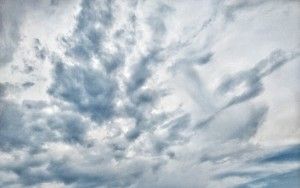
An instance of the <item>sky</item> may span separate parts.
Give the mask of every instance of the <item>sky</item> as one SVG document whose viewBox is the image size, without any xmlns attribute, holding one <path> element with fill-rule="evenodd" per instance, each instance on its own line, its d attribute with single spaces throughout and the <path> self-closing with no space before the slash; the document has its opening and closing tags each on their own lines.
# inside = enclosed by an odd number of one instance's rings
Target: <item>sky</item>
<svg viewBox="0 0 300 188">
<path fill-rule="evenodd" d="M 300 76 L 300 2 L 296 0 L 38 0 L 0 0 L 0 187 L 11 188 L 283 188 L 297 188 L 300 184 L 300 88 L 299 84 Z"/>
</svg>

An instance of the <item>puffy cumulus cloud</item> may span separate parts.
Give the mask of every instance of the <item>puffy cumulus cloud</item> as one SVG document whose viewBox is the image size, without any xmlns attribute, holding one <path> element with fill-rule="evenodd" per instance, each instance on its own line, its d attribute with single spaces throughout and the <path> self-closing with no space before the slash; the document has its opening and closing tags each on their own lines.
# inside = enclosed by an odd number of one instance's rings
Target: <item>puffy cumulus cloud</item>
<svg viewBox="0 0 300 188">
<path fill-rule="evenodd" d="M 0 9 L 0 66 L 0 92 L 0 187 L 21 188 L 25 187 L 90 188 L 123 188 L 172 187 L 176 188 L 217 187 L 299 187 L 299 157 L 300 131 L 297 119 L 299 84 L 299 36 L 299 1 L 263 1 L 259 0 L 225 1 L 212 0 L 208 1 L 123 1 L 105 0 L 71 1 L 7 1 L 3 0 Z"/>
</svg>

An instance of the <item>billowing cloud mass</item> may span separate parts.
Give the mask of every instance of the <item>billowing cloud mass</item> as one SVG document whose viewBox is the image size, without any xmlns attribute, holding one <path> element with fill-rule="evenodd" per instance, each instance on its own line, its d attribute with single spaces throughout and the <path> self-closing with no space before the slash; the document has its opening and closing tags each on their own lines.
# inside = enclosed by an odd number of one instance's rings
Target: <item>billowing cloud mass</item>
<svg viewBox="0 0 300 188">
<path fill-rule="evenodd" d="M 216 188 L 275 188 L 280 187 L 295 188 L 300 186 L 300 129 L 299 125 L 300 75 L 300 2 L 293 0 L 198 0 L 147 0 L 129 0 L 125 1 L 109 0 L 48 0 L 42 1 L 0 0 L 0 187 L 11 188 Z"/>
</svg>

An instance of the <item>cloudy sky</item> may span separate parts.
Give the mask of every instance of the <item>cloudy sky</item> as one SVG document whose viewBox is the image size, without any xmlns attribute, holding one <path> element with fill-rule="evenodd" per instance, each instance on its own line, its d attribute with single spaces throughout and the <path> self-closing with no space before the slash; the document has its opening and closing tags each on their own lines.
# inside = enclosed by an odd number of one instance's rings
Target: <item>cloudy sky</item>
<svg viewBox="0 0 300 188">
<path fill-rule="evenodd" d="M 298 83 L 300 79 L 300 2 L 296 0 L 41 0 L 0 0 L 0 187 L 11 188 L 282 188 L 295 188 L 300 186 L 300 87 Z"/>
</svg>

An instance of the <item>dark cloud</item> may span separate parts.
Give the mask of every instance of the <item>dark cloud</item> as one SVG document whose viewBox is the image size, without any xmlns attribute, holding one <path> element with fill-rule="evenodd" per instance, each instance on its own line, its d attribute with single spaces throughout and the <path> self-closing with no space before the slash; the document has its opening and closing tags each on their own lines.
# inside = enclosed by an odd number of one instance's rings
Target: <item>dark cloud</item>
<svg viewBox="0 0 300 188">
<path fill-rule="evenodd" d="M 101 55 L 103 52 L 102 46 L 104 41 L 106 40 L 106 31 L 112 26 L 114 18 L 112 10 L 113 6 L 113 1 L 106 0 L 104 1 L 82 1 L 81 6 L 81 10 L 77 18 L 77 24 L 74 32 L 72 37 L 67 39 L 63 39 L 68 48 L 66 53 L 71 56 L 77 59 L 82 61 L 87 62 L 91 60 L 92 56 L 99 56 L 101 59 Z"/>
<path fill-rule="evenodd" d="M 189 54 L 189 57 L 182 59 L 180 59 L 179 63 L 187 63 L 199 65 L 203 65 L 209 63 L 211 60 L 213 56 L 213 54 L 214 53 L 211 52 L 207 53 L 203 55 L 195 55 L 197 56 Z"/>
<path fill-rule="evenodd" d="M 10 92 L 12 85 L 8 83 L 0 83 L 0 150 L 12 150 L 15 148 L 20 148 L 28 144 L 29 140 L 29 136 L 27 128 L 25 127 L 25 123 L 23 118 L 24 114 L 21 109 L 17 104 L 10 100 L 6 99 L 7 96 Z"/>
<path fill-rule="evenodd" d="M 23 187 L 29 187 L 38 186 L 44 183 L 58 182 L 71 187 L 78 188 L 82 187 L 87 188 L 93 188 L 101 186 L 112 187 L 128 187 L 133 185 L 143 174 L 146 166 L 150 165 L 147 161 L 136 159 L 126 162 L 117 169 L 104 163 L 99 164 L 98 160 L 96 164 L 91 165 L 91 163 L 82 163 L 82 161 L 77 161 L 73 158 L 65 157 L 61 159 L 39 158 L 40 156 L 47 153 L 42 153 L 38 154 L 32 154 L 31 156 L 27 155 L 23 157 L 23 159 L 16 164 L 9 164 L 0 167 L 1 170 L 6 170 L 15 173 L 18 177 L 19 180 L 1 184 L 0 185 L 12 185 L 16 183 Z M 88 160 L 96 160 L 89 157 Z"/>
<path fill-rule="evenodd" d="M 50 180 L 54 179 L 50 177 L 48 172 L 41 170 L 35 170 L 35 168 L 38 168 L 42 166 L 44 161 L 34 160 L 27 160 L 29 161 L 24 161 L 24 162 L 18 165 L 14 166 L 8 169 L 10 170 L 16 174 L 20 178 L 20 182 L 22 186 L 31 186 L 36 185 L 40 183 L 52 181 Z"/>
<path fill-rule="evenodd" d="M 35 85 L 35 83 L 31 82 L 24 82 L 22 85 L 22 87 L 26 89 L 31 87 Z"/>
<path fill-rule="evenodd" d="M 46 114 L 40 111 L 46 107 L 48 107 L 47 103 L 43 101 L 24 101 L 22 106 L 5 99 L 0 99 L 0 149 L 7 150 L 11 150 L 15 148 L 19 148 L 26 147 L 30 149 L 38 149 L 44 143 L 48 141 L 64 141 L 72 144 L 75 143 L 85 144 L 85 135 L 88 128 L 88 124 L 84 122 L 79 116 L 71 113 L 63 112 L 58 112 L 52 115 Z"/>
<path fill-rule="evenodd" d="M 39 39 L 35 39 L 34 42 L 34 46 L 35 54 L 38 59 L 45 60 L 46 57 L 48 52 L 47 51 L 45 47 L 43 47 Z"/>
<path fill-rule="evenodd" d="M 58 6 L 59 4 L 59 0 L 51 0 L 50 3 L 51 6 Z"/>
<path fill-rule="evenodd" d="M 120 66 L 124 63 L 125 59 L 125 58 L 124 54 L 118 52 L 118 53 L 113 54 L 109 55 L 110 54 L 104 55 L 103 54 L 104 58 L 103 56 L 103 60 L 102 62 L 107 72 L 110 73 L 117 69 Z"/>
<path fill-rule="evenodd" d="M 54 81 L 48 91 L 49 94 L 54 96 L 71 104 L 79 111 L 85 113 L 90 116 L 94 120 L 100 122 L 113 116 L 114 112 L 114 98 L 117 87 L 116 83 L 110 78 L 106 76 L 101 72 L 94 69 L 87 68 L 82 66 L 70 66 L 66 65 L 61 62 L 56 62 L 53 74 Z"/>
<path fill-rule="evenodd" d="M 130 117 L 136 119 L 136 125 L 133 129 L 128 132 L 126 137 L 130 141 L 137 139 L 144 130 L 148 129 L 149 126 L 153 126 L 151 120 L 150 122 L 146 120 L 149 113 L 147 109 L 150 105 L 150 107 L 154 105 L 164 93 L 163 91 L 146 90 L 141 88 L 147 83 L 149 78 L 151 78 L 152 74 L 156 67 L 155 66 L 164 61 L 166 57 L 164 57 L 163 50 L 161 46 L 165 32 L 166 32 L 165 27 L 164 19 L 159 16 L 155 16 L 148 19 L 148 23 L 150 27 L 152 32 L 153 40 L 149 46 L 149 50 L 146 54 L 142 54 L 136 63 L 132 68 L 129 80 L 126 84 L 126 93 L 130 101 L 126 105 L 126 114 Z M 158 15 L 163 14 L 169 11 L 169 7 L 165 5 L 161 5 L 156 11 Z"/>
<path fill-rule="evenodd" d="M 150 106 L 150 107 L 154 105 L 160 98 L 161 97 L 165 95 L 165 92 L 162 90 L 145 89 L 142 89 L 137 92 L 133 93 L 130 97 L 132 104 L 135 106 L 143 107 Z"/>
<path fill-rule="evenodd" d="M 251 71 L 245 71 L 233 76 L 233 77 L 229 78 L 222 83 L 219 88 L 219 92 L 223 95 L 229 93 L 229 92 L 234 93 L 235 96 L 231 97 L 230 101 L 229 101 L 227 106 L 229 106 L 240 103 L 253 98 L 257 96 L 262 92 L 263 88 L 263 86 L 261 82 L 261 78 L 254 71 L 250 70 Z"/>
<path fill-rule="evenodd" d="M 23 118 L 23 113 L 19 107 L 19 106 L 11 102 L 1 99 L 0 100 L 0 148 L 6 150 L 10 150 L 15 148 L 19 148 L 24 146 L 29 142 L 28 137 L 29 137 L 28 132 L 28 131 L 24 125 L 25 125 Z"/>
<path fill-rule="evenodd" d="M 73 164 L 64 159 L 59 161 L 54 161 L 50 163 L 48 169 L 49 171 L 55 179 L 67 185 L 72 185 L 72 187 L 83 187 L 92 188 L 101 186 L 114 187 L 128 187 L 134 183 L 138 177 L 139 177 L 143 174 L 144 168 L 142 162 L 137 160 L 133 163 L 129 162 L 121 172 L 119 172 L 112 168 L 107 166 L 102 166 L 101 170 L 90 166 L 88 167 L 77 167 Z M 128 172 L 122 176 L 118 176 L 123 172 L 123 170 Z"/>
<path fill-rule="evenodd" d="M 80 65 L 68 66 L 58 60 L 56 60 L 54 71 L 53 73 L 54 79 L 53 83 L 47 92 L 55 97 L 67 102 L 75 107 L 80 112 L 87 114 L 94 120 L 98 122 L 111 118 L 114 114 L 114 101 L 118 86 L 114 77 L 115 76 L 109 74 L 124 62 L 124 56 L 122 52 L 110 53 L 107 50 L 103 48 L 103 44 L 107 39 L 107 32 L 113 24 L 114 19 L 113 12 L 114 2 L 109 0 L 105 1 L 83 1 L 81 4 L 81 10 L 77 17 L 77 22 L 71 37 L 61 39 L 66 48 L 66 54 L 74 58 L 75 62 L 79 60 Z M 106 72 L 92 68 L 92 63 L 96 63 L 105 68 Z M 97 58 L 98 62 L 91 62 L 93 56 Z"/>
<path fill-rule="evenodd" d="M 154 51 L 150 51 L 147 55 L 142 57 L 139 61 L 133 68 L 132 75 L 131 73 L 130 81 L 127 85 L 127 92 L 130 93 L 134 92 L 135 91 L 144 85 L 147 80 L 151 75 L 150 67 L 148 67 L 152 65 L 151 64 L 157 63 L 159 60 L 159 51 L 157 50 L 152 50 Z"/>
<path fill-rule="evenodd" d="M 34 71 L 34 67 L 30 65 L 25 64 L 24 67 L 24 73 L 28 74 Z"/>
<path fill-rule="evenodd" d="M 34 109 L 39 110 L 44 108 L 48 106 L 47 102 L 43 101 L 29 100 L 24 100 L 22 104 L 25 108 L 32 109 Z"/>
<path fill-rule="evenodd" d="M 296 145 L 296 146 L 291 147 L 287 149 L 282 150 L 284 151 L 277 152 L 273 154 L 269 154 L 268 156 L 265 156 L 261 159 L 257 159 L 256 162 L 263 163 L 280 162 L 287 162 L 296 161 L 300 161 L 300 145 Z"/>
<path fill-rule="evenodd" d="M 85 140 L 85 136 L 88 125 L 84 123 L 83 122 L 80 117 L 73 114 L 64 113 L 60 113 L 49 117 L 47 121 L 47 124 L 49 128 L 50 128 L 52 132 L 56 132 L 60 133 L 59 137 L 61 137 L 65 142 L 74 143 L 81 143 Z"/>
<path fill-rule="evenodd" d="M 166 58 L 163 53 L 165 49 L 163 49 L 163 43 L 164 37 L 167 32 L 165 22 L 165 16 L 167 16 L 172 9 L 171 7 L 165 4 L 159 4 L 155 11 L 155 13 L 148 17 L 148 24 L 151 29 L 152 40 L 149 45 L 149 49 L 147 53 L 141 56 L 137 63 L 134 65 L 132 73 L 128 83 L 127 84 L 127 91 L 129 94 L 136 91 L 140 88 L 146 83 L 147 79 L 152 76 L 152 72 L 151 68 L 157 64 L 165 60 Z"/>
<path fill-rule="evenodd" d="M 213 53 L 209 52 L 211 53 L 208 53 L 201 57 L 194 61 L 198 64 L 206 64 L 210 62 L 213 56 Z"/>
<path fill-rule="evenodd" d="M 139 129 L 140 128 L 134 128 L 129 131 L 128 132 L 126 135 L 126 137 L 129 141 L 133 141 L 134 140 L 140 136 L 141 132 Z"/>
</svg>

